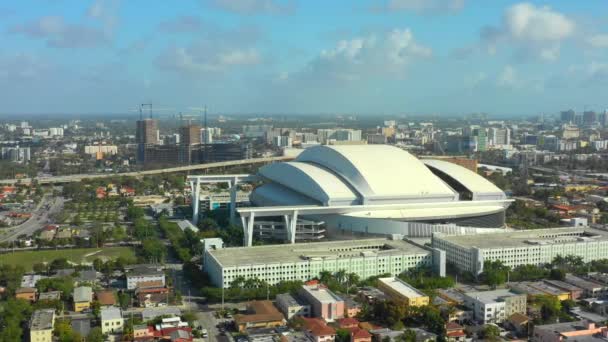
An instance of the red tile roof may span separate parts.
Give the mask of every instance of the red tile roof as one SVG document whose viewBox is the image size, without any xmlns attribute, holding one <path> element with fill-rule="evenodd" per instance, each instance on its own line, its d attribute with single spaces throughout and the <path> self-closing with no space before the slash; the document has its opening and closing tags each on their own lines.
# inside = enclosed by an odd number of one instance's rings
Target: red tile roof
<svg viewBox="0 0 608 342">
<path fill-rule="evenodd" d="M 303 318 L 306 329 L 310 331 L 312 335 L 317 336 L 321 336 L 336 335 L 336 330 L 329 326 L 322 320 L 318 318 L 307 318 Z"/>
</svg>

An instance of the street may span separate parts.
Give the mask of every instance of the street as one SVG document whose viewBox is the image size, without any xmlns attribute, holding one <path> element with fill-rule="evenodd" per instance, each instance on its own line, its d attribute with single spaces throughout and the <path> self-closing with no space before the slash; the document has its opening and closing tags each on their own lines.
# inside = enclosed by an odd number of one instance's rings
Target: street
<svg viewBox="0 0 608 342">
<path fill-rule="evenodd" d="M 32 213 L 32 217 L 22 224 L 12 227 L 6 229 L 6 231 L 11 231 L 7 235 L 0 237 L 0 242 L 13 241 L 17 239 L 17 237 L 24 234 L 30 236 L 35 232 L 43 228 L 48 222 L 49 217 L 54 214 L 59 212 L 63 207 L 65 200 L 63 197 L 56 197 L 45 195 L 36 208 Z M 44 209 L 48 204 L 50 209 Z"/>
</svg>

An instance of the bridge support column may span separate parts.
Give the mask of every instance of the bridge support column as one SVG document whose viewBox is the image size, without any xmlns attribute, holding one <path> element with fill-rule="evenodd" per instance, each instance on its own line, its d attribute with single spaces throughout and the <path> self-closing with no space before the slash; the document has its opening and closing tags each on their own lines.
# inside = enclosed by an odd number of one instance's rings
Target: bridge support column
<svg viewBox="0 0 608 342">
<path fill-rule="evenodd" d="M 229 206 L 230 214 L 230 224 L 235 224 L 236 211 L 236 207 L 237 185 L 239 180 L 236 176 L 234 179 L 228 182 L 229 187 L 230 191 L 230 202 Z"/>
<path fill-rule="evenodd" d="M 243 241 L 243 245 L 248 247 L 252 246 L 253 234 L 253 228 L 255 216 L 255 212 L 251 212 L 250 216 L 241 216 L 242 223 L 244 236 Z"/>
<path fill-rule="evenodd" d="M 284 215 L 285 228 L 286 234 L 286 239 L 289 243 L 294 244 L 295 242 L 296 235 L 296 231 L 298 216 L 298 210 L 294 210 L 291 215 Z"/>
<path fill-rule="evenodd" d="M 190 185 L 192 193 L 192 197 L 191 202 L 193 213 L 192 219 L 192 223 L 196 226 L 198 222 L 199 218 L 200 195 L 200 179 L 197 178 L 196 180 L 190 181 Z"/>
</svg>

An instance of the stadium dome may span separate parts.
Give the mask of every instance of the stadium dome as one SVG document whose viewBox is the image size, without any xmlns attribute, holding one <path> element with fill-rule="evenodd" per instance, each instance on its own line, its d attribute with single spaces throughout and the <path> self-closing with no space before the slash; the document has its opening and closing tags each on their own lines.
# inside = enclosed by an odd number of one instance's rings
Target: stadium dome
<svg viewBox="0 0 608 342">
<path fill-rule="evenodd" d="M 474 227 L 502 227 L 504 223 L 504 212 L 509 203 L 504 192 L 478 174 L 451 162 L 431 159 L 420 160 L 404 150 L 390 145 L 344 145 L 340 146 L 319 146 L 306 149 L 294 161 L 270 164 L 263 167 L 257 172 L 265 181 L 252 192 L 251 201 L 254 206 L 293 206 L 362 207 L 361 212 L 351 210 L 347 213 L 320 217 L 335 228 L 369 232 L 373 229 L 391 233 L 404 233 L 403 222 L 420 222 L 430 224 L 455 224 Z M 388 226 L 396 224 L 400 227 L 391 230 Z M 377 228 L 381 224 L 386 228 Z"/>
</svg>

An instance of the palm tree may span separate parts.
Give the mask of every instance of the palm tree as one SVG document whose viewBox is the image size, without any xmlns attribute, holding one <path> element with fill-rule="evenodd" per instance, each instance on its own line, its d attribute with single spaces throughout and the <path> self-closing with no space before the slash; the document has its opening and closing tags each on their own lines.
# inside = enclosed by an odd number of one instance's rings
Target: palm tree
<svg viewBox="0 0 608 342">
<path fill-rule="evenodd" d="M 320 272 L 319 277 L 320 282 L 325 284 L 329 282 L 331 280 L 332 276 L 331 272 L 327 271 L 328 270 L 324 270 Z"/>
<path fill-rule="evenodd" d="M 337 281 L 342 284 L 346 279 L 346 270 L 342 269 L 338 271 L 334 274 L 334 275 Z"/>
</svg>

